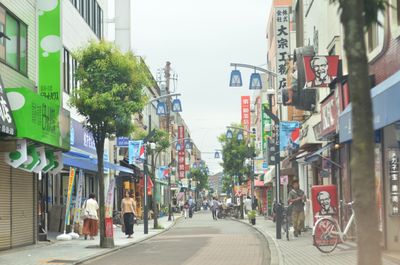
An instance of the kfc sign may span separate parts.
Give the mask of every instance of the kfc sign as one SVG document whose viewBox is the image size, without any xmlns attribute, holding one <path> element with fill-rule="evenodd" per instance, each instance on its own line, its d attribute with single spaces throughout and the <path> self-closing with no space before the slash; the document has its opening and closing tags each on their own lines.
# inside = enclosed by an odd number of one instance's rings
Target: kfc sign
<svg viewBox="0 0 400 265">
<path fill-rule="evenodd" d="M 306 77 L 306 88 L 317 87 L 326 87 L 336 78 L 338 70 L 338 66 L 339 58 L 338 56 L 322 56 L 317 55 L 313 56 L 304 56 L 304 65 Z"/>
</svg>

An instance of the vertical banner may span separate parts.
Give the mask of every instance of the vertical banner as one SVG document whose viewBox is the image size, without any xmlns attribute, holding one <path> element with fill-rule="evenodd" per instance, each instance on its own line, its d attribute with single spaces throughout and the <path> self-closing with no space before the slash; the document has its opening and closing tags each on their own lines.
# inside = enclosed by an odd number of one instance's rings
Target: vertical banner
<svg viewBox="0 0 400 265">
<path fill-rule="evenodd" d="M 74 211 L 74 223 L 78 223 L 80 219 L 81 213 L 81 207 L 83 195 L 83 189 L 84 175 L 82 170 L 79 170 L 78 184 L 77 189 Z"/>
<path fill-rule="evenodd" d="M 72 193 L 74 184 L 75 176 L 75 169 L 71 167 L 70 166 L 69 178 L 68 189 L 66 205 L 65 225 L 65 227 L 70 224 L 70 207 L 72 199 Z"/>
<path fill-rule="evenodd" d="M 250 96 L 241 96 L 241 123 L 244 129 L 250 131 L 251 122 L 250 107 Z"/>
<path fill-rule="evenodd" d="M 179 179 L 181 179 L 185 178 L 185 146 L 184 142 L 185 132 L 185 127 L 183 126 L 178 126 L 178 141 L 181 147 L 179 151 L 178 152 L 178 173 Z"/>
<path fill-rule="evenodd" d="M 39 52 L 38 56 L 39 64 L 39 84 L 38 88 L 40 95 L 48 99 L 58 106 L 61 106 L 61 101 L 62 99 L 60 95 L 61 91 L 61 54 L 62 50 L 61 31 L 61 0 L 54 0 L 50 1 L 46 0 L 38 0 L 39 28 Z"/>
<path fill-rule="evenodd" d="M 276 7 L 275 10 L 276 30 L 275 34 L 276 38 L 276 61 L 277 83 L 277 100 L 278 104 L 282 104 L 282 90 L 287 88 L 287 70 L 286 68 L 290 53 L 290 38 L 289 31 L 290 33 L 289 14 L 289 7 Z"/>
<path fill-rule="evenodd" d="M 129 164 L 138 163 L 142 163 L 144 160 L 145 150 L 143 142 L 143 140 L 138 140 L 136 141 L 129 141 L 128 146 L 128 150 Z"/>
<path fill-rule="evenodd" d="M 263 111 L 262 112 L 262 128 L 261 132 L 262 142 L 262 150 L 265 151 L 267 150 L 268 137 L 271 137 L 272 135 L 272 121 L 270 117 Z M 262 106 L 263 106 L 262 109 L 267 108 L 269 109 L 269 104 L 267 103 L 263 103 Z"/>
<path fill-rule="evenodd" d="M 298 140 L 299 133 L 300 123 L 297 121 L 287 121 L 283 122 L 280 122 L 279 127 L 280 127 L 279 131 L 280 135 L 280 151 L 284 151 L 287 149 L 295 149 L 295 148 L 299 141 L 295 139 L 296 135 Z M 293 132 L 297 132 L 295 133 L 293 135 Z"/>
<path fill-rule="evenodd" d="M 115 180 L 116 179 L 112 178 L 109 183 L 108 190 L 105 202 L 105 217 L 108 218 L 112 218 L 113 216 L 113 208 L 114 194 L 115 184 Z"/>
</svg>

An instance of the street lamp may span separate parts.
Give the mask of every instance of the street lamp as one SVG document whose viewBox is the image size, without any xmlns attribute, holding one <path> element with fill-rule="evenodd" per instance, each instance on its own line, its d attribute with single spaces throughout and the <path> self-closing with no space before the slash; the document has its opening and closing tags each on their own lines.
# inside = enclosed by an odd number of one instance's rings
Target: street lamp
<svg viewBox="0 0 400 265">
<path fill-rule="evenodd" d="M 149 174 L 147 166 L 148 162 L 148 153 L 146 149 L 146 152 L 144 166 L 144 212 L 143 216 L 144 230 L 144 234 L 148 234 L 148 198 L 147 189 L 148 183 L 147 179 Z M 156 114 L 159 115 L 164 115 L 168 113 L 169 113 L 165 102 L 159 100 L 164 99 L 168 99 L 174 96 L 177 97 L 181 95 L 182 94 L 176 93 L 172 94 L 168 94 L 163 96 L 153 98 L 146 103 L 151 106 L 154 101 L 157 101 Z M 151 124 L 151 108 L 148 113 L 148 134 L 146 138 L 145 138 L 143 142 L 147 145 L 152 135 Z M 178 110 L 178 108 L 175 109 Z M 180 105 L 180 100 L 179 103 Z"/>
<path fill-rule="evenodd" d="M 226 133 L 226 138 L 228 139 L 232 139 L 233 138 L 233 134 L 232 130 L 228 129 Z"/>
</svg>

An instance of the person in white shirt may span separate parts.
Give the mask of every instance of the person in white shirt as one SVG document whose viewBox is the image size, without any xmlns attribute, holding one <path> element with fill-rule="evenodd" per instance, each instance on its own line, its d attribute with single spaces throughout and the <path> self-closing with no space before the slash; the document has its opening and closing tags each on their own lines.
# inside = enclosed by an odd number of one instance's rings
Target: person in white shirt
<svg viewBox="0 0 400 265">
<path fill-rule="evenodd" d="M 97 236 L 98 232 L 98 211 L 99 207 L 97 202 L 95 199 L 95 195 L 96 194 L 93 193 L 89 194 L 89 199 L 85 201 L 84 206 L 83 204 L 82 214 L 84 221 L 82 232 L 85 236 L 85 240 L 86 240 L 88 235 L 89 235 L 91 240 L 94 240 L 94 236 Z"/>
</svg>

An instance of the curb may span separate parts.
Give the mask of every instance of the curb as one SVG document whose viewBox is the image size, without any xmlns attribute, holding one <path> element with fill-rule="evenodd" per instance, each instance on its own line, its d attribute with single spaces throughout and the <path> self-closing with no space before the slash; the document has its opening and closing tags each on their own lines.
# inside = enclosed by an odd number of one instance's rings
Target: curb
<svg viewBox="0 0 400 265">
<path fill-rule="evenodd" d="M 81 264 L 90 260 L 104 256 L 123 249 L 143 242 L 168 231 L 176 225 L 181 218 L 181 216 L 177 216 L 179 217 L 175 218 L 171 226 L 160 231 L 152 235 L 150 235 L 139 240 L 122 246 L 118 246 L 111 249 L 105 250 L 104 252 L 85 257 L 85 258 L 80 259 L 77 261 L 70 264 L 75 265 Z"/>
<path fill-rule="evenodd" d="M 264 236 L 268 243 L 268 245 L 270 252 L 270 265 L 282 265 L 284 264 L 283 260 L 283 256 L 281 251 L 275 239 L 272 237 L 267 233 L 261 229 L 248 223 L 248 222 L 233 218 L 231 218 L 232 220 L 245 224 L 250 227 L 251 227 Z"/>
</svg>

